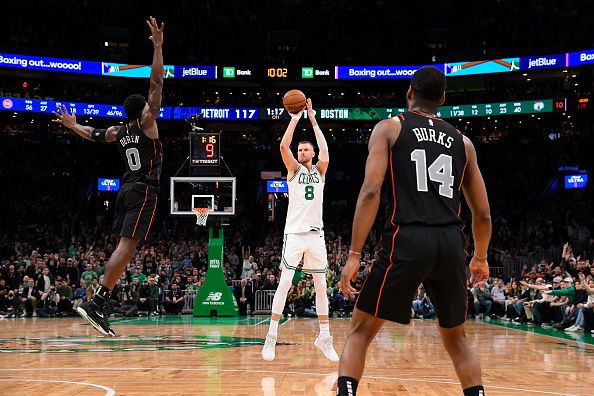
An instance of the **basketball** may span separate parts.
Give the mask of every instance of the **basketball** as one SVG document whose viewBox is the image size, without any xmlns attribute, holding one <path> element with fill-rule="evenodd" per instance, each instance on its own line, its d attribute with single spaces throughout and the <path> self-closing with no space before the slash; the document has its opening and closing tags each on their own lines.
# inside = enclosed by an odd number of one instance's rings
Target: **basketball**
<svg viewBox="0 0 594 396">
<path fill-rule="evenodd" d="M 306 98 L 305 94 L 301 91 L 296 89 L 292 89 L 286 93 L 283 97 L 283 105 L 288 112 L 292 114 L 296 114 L 300 112 L 306 105 Z"/>
</svg>

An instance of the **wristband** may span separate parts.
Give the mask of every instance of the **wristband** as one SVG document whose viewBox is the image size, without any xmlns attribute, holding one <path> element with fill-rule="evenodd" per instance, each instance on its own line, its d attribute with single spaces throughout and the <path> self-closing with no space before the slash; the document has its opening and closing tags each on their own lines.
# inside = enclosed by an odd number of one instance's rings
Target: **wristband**
<svg viewBox="0 0 594 396">
<path fill-rule="evenodd" d="M 485 257 L 481 257 L 475 253 L 474 256 L 474 257 L 478 259 L 478 260 L 485 261 L 487 260 L 487 255 L 486 253 Z"/>
<path fill-rule="evenodd" d="M 94 129 L 91 133 L 91 139 L 96 142 L 106 142 L 106 134 L 107 130 L 105 129 Z"/>
<path fill-rule="evenodd" d="M 349 254 L 352 254 L 350 253 L 360 256 L 361 254 L 361 252 L 357 252 L 352 250 L 349 250 Z"/>
</svg>

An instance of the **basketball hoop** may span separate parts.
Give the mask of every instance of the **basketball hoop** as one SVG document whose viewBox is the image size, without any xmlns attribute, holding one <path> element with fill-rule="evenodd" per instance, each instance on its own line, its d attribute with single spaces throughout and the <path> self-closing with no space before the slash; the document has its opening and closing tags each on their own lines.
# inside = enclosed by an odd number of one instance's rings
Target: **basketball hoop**
<svg viewBox="0 0 594 396">
<path fill-rule="evenodd" d="M 205 226 L 207 221 L 208 216 L 209 208 L 194 208 L 191 210 L 195 213 L 196 217 L 196 225 L 203 226 Z"/>
</svg>

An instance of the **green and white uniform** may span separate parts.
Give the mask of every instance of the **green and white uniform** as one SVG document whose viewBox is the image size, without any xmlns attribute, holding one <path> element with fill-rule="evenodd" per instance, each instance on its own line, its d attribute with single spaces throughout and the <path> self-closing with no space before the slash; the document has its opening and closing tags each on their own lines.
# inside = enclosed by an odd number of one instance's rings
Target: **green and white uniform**
<svg viewBox="0 0 594 396">
<path fill-rule="evenodd" d="M 327 268 L 327 258 L 322 219 L 323 207 L 323 193 L 325 181 L 317 166 L 313 165 L 309 171 L 306 167 L 300 164 L 295 174 L 288 180 L 289 200 L 286 223 L 284 233 L 284 242 L 282 260 L 286 268 L 296 269 L 302 257 L 304 261 L 303 270 L 310 273 L 315 272 L 324 273 Z"/>
</svg>

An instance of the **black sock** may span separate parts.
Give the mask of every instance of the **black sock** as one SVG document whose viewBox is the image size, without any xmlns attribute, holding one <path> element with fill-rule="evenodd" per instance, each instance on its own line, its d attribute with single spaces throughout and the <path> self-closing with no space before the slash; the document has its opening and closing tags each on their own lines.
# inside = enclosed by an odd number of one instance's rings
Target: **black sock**
<svg viewBox="0 0 594 396">
<path fill-rule="evenodd" d="M 93 301 L 97 304 L 101 306 L 106 302 L 110 295 L 110 289 L 102 285 L 100 285 L 94 297 L 93 296 Z"/>
<path fill-rule="evenodd" d="M 358 381 L 351 377 L 343 376 L 338 377 L 337 390 L 337 396 L 355 396 L 357 389 L 358 385 Z"/>
<path fill-rule="evenodd" d="M 483 396 L 485 395 L 484 388 L 482 385 L 478 385 L 473 387 L 467 388 L 463 390 L 464 396 Z"/>
</svg>

